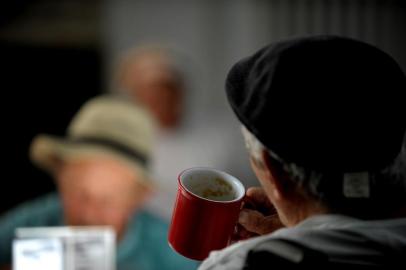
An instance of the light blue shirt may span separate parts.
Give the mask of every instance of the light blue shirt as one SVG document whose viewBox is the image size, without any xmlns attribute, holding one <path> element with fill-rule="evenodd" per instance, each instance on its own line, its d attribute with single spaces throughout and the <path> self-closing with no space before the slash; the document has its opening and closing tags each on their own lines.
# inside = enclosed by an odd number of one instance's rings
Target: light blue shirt
<svg viewBox="0 0 406 270">
<path fill-rule="evenodd" d="M 145 211 L 139 211 L 130 221 L 125 235 L 117 248 L 117 269 L 120 270 L 181 270 L 196 269 L 199 264 L 195 261 L 187 259 L 179 255 L 170 248 L 167 241 L 168 224 L 164 221 Z M 57 194 L 51 194 L 23 204 L 0 217 L 0 266 L 4 264 L 10 264 L 11 260 L 11 247 L 15 228 L 20 227 L 59 226 L 64 226 L 61 203 Z"/>
</svg>

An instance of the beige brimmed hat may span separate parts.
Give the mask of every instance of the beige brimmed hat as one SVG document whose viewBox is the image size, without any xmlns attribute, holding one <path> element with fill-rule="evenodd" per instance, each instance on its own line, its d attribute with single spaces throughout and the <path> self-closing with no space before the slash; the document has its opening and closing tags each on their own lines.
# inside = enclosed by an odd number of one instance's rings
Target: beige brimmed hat
<svg viewBox="0 0 406 270">
<path fill-rule="evenodd" d="M 83 105 L 71 122 L 67 130 L 67 135 L 64 139 L 54 136 L 41 134 L 34 138 L 31 144 L 30 153 L 31 160 L 37 165 L 52 174 L 59 162 L 69 159 L 77 159 L 85 157 L 99 156 L 113 158 L 129 165 L 140 173 L 144 174 L 142 178 L 149 184 L 148 169 L 148 161 L 151 153 L 153 130 L 153 121 L 149 115 L 143 109 L 117 97 L 105 96 L 100 96 L 92 99 Z"/>
</svg>

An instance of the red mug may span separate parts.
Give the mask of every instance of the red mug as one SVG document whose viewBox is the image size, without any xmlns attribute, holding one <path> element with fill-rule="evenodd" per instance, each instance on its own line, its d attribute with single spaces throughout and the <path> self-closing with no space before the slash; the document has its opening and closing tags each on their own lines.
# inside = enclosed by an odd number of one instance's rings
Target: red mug
<svg viewBox="0 0 406 270">
<path fill-rule="evenodd" d="M 171 224 L 169 230 L 168 241 L 171 247 L 180 254 L 188 258 L 196 260 L 203 260 L 208 257 L 209 253 L 213 250 L 221 249 L 229 245 L 239 214 L 245 193 L 245 189 L 241 182 L 236 178 L 224 172 L 215 169 L 198 167 L 188 169 L 182 172 L 178 177 L 178 191 L 173 212 Z"/>
</svg>

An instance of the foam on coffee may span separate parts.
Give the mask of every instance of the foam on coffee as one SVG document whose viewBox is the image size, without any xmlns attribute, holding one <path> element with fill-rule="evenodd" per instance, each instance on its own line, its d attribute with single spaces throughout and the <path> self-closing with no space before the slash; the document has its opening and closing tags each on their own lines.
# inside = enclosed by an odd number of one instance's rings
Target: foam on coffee
<svg viewBox="0 0 406 270">
<path fill-rule="evenodd" d="M 236 199 L 237 195 L 235 191 L 231 185 L 223 179 L 219 177 L 204 177 L 200 176 L 200 181 L 193 181 L 188 188 L 191 192 L 200 197 L 211 200 L 220 201 L 230 201 Z"/>
<path fill-rule="evenodd" d="M 218 177 L 216 178 L 215 178 L 211 181 L 209 181 L 210 185 L 199 189 L 198 191 L 197 189 L 197 195 L 198 195 L 204 198 L 213 200 L 224 201 L 232 200 L 236 198 L 236 195 L 232 188 L 233 187 L 224 180 L 224 179 Z"/>
<path fill-rule="evenodd" d="M 194 194 L 199 197 L 209 200 L 223 202 L 233 201 L 239 199 L 244 196 L 245 190 L 243 186 L 237 179 L 230 175 L 224 172 L 217 170 L 213 169 L 201 168 L 195 168 L 184 171 L 180 180 L 183 186 L 190 192 Z"/>
</svg>

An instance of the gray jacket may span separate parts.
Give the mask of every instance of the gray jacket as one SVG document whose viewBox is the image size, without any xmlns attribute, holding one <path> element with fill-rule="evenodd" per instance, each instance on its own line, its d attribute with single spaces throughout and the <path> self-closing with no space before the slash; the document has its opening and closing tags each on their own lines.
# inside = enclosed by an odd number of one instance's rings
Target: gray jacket
<svg viewBox="0 0 406 270">
<path fill-rule="evenodd" d="M 406 258 L 406 218 L 393 219 L 389 220 L 365 221 L 345 216 L 335 215 L 319 215 L 306 219 L 295 227 L 280 229 L 271 234 L 254 238 L 246 241 L 242 241 L 220 251 L 215 251 L 210 254 L 209 258 L 204 261 L 198 270 L 219 269 L 242 269 L 246 261 L 248 252 L 269 241 L 271 248 L 273 239 L 282 239 L 294 242 L 312 249 L 320 251 L 327 255 L 329 261 L 339 263 L 350 263 L 367 265 L 382 261 L 389 254 L 395 258 Z M 276 249 L 270 248 L 269 252 L 273 253 Z M 288 257 L 295 254 L 281 254 Z M 272 265 L 271 258 L 268 265 Z M 287 258 L 293 260 L 296 258 Z"/>
</svg>

